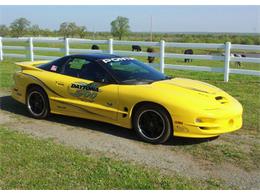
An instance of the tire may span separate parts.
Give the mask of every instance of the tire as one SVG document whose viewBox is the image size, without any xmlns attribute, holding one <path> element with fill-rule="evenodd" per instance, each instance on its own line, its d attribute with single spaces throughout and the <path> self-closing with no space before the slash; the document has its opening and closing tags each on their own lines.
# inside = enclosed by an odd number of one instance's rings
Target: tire
<svg viewBox="0 0 260 195">
<path fill-rule="evenodd" d="M 160 144 L 165 142 L 169 139 L 172 134 L 172 128 L 171 121 L 170 117 L 168 113 L 163 107 L 156 105 L 151 104 L 147 104 L 142 106 L 138 108 L 134 114 L 133 122 L 133 126 L 136 132 L 144 141 L 155 144 Z"/>
<path fill-rule="evenodd" d="M 47 95 L 43 89 L 39 87 L 35 86 L 33 86 L 28 90 L 26 98 L 26 106 L 28 111 L 32 117 L 38 119 L 42 119 L 47 117 L 50 111 L 49 104 L 49 100 Z"/>
</svg>

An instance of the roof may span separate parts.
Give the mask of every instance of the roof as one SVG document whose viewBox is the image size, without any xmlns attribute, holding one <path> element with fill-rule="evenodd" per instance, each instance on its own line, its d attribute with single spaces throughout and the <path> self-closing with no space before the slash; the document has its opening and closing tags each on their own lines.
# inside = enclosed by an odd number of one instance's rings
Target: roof
<svg viewBox="0 0 260 195">
<path fill-rule="evenodd" d="M 112 58 L 116 58 L 121 57 L 116 55 L 110 54 L 97 53 L 95 54 L 74 54 L 69 56 L 79 57 L 86 58 L 90 60 L 94 60 L 95 62 L 95 60 L 104 59 Z"/>
</svg>

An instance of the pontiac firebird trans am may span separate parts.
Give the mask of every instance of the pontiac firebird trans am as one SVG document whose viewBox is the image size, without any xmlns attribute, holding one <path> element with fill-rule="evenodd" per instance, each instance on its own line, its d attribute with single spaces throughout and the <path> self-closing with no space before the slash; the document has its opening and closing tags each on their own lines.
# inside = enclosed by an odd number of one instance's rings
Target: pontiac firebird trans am
<svg viewBox="0 0 260 195">
<path fill-rule="evenodd" d="M 69 55 L 50 62 L 45 61 L 25 62 L 16 63 L 21 67 L 21 71 L 15 73 L 14 77 L 15 85 L 12 91 L 12 97 L 22 103 L 26 105 L 28 110 L 32 117 L 40 119 L 45 118 L 50 113 L 65 115 L 100 121 L 110 123 L 127 128 L 133 128 L 142 139 L 148 142 L 155 143 L 163 143 L 172 135 L 176 136 L 198 138 L 204 138 L 217 136 L 221 134 L 238 130 L 242 125 L 242 106 L 238 101 L 225 92 L 218 88 L 202 82 L 183 78 L 174 78 L 166 76 L 153 68 L 138 61 L 132 58 L 106 54 L 92 54 L 90 55 Z"/>
</svg>

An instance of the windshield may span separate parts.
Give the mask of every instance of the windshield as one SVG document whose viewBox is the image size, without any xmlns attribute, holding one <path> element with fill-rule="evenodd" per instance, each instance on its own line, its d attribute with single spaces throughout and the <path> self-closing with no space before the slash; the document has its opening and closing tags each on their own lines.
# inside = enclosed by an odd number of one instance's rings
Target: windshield
<svg viewBox="0 0 260 195">
<path fill-rule="evenodd" d="M 169 79 L 170 78 L 166 76 L 160 72 L 151 67 L 136 60 L 132 58 L 113 58 L 109 59 L 105 59 L 99 60 L 97 61 L 108 70 L 119 82 L 123 83 L 136 84 L 141 83 L 139 84 L 146 83 L 150 83 L 161 80 Z"/>
</svg>

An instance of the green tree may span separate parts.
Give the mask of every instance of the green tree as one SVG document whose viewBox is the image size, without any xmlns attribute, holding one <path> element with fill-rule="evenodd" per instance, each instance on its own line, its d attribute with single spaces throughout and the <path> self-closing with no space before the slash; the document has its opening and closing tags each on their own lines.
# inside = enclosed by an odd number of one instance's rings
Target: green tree
<svg viewBox="0 0 260 195">
<path fill-rule="evenodd" d="M 254 45 L 260 45 L 260 40 L 258 36 L 255 36 L 254 39 Z"/>
<path fill-rule="evenodd" d="M 68 22 L 63 22 L 60 26 L 59 31 L 61 35 L 65 38 L 69 37 L 70 34 L 68 26 Z"/>
<path fill-rule="evenodd" d="M 0 36 L 8 36 L 10 32 L 9 33 L 9 28 L 5 25 L 0 25 Z"/>
<path fill-rule="evenodd" d="M 12 22 L 10 26 L 11 32 L 13 36 L 18 37 L 24 36 L 27 32 L 29 27 L 30 27 L 30 21 L 25 18 L 19 18 L 17 19 L 13 22 Z"/>
<path fill-rule="evenodd" d="M 60 31 L 60 33 L 64 38 L 69 37 L 73 37 L 77 34 L 78 30 L 79 27 L 77 26 L 75 22 L 63 22 L 60 26 L 59 33 Z"/>
<path fill-rule="evenodd" d="M 40 29 L 40 35 L 47 37 L 52 36 L 58 36 L 58 32 L 56 35 L 54 31 L 50 31 L 52 30 L 45 28 L 47 29 Z"/>
<path fill-rule="evenodd" d="M 78 34 L 80 38 L 84 38 L 86 36 L 87 30 L 85 26 L 78 26 L 77 29 L 77 36 Z"/>
<path fill-rule="evenodd" d="M 244 38 L 241 42 L 242 44 L 253 45 L 254 44 L 254 40 L 253 42 L 252 38 L 246 37 L 248 38 Z"/>
<path fill-rule="evenodd" d="M 123 38 L 121 37 L 129 33 L 130 32 L 129 19 L 125 17 L 119 16 L 115 19 L 115 20 L 111 22 L 111 31 L 112 35 L 118 37 L 120 41 Z"/>
<path fill-rule="evenodd" d="M 239 37 L 235 37 L 230 41 L 235 44 L 240 44 L 241 42 L 241 38 Z"/>
<path fill-rule="evenodd" d="M 78 27 L 77 26 L 75 22 L 72 22 L 68 24 L 68 28 L 70 36 L 72 37 L 76 36 L 74 35 L 77 34 Z"/>
<path fill-rule="evenodd" d="M 30 33 L 34 36 L 39 36 L 40 34 L 41 29 L 40 29 L 39 25 L 36 24 L 34 25 L 29 29 Z"/>
</svg>

